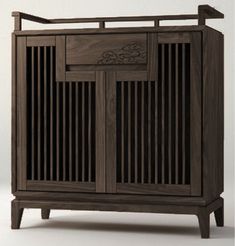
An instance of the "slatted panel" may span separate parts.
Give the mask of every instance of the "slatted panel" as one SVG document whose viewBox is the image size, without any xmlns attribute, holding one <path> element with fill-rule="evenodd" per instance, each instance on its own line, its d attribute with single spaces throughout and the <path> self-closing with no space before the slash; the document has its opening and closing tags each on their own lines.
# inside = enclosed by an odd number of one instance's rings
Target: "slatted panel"
<svg viewBox="0 0 235 246">
<path fill-rule="evenodd" d="M 116 147 L 117 155 L 117 183 L 128 184 L 165 184 L 170 185 L 175 184 L 190 185 L 190 179 L 190 100 L 190 43 L 171 44 L 165 43 L 158 45 L 158 81 L 117 81 L 116 91 L 117 101 L 117 118 L 116 127 L 117 143 Z"/>
<path fill-rule="evenodd" d="M 45 46 L 43 47 L 27 47 L 27 127 L 28 131 L 27 162 L 27 179 L 30 181 L 47 181 L 80 182 L 95 182 L 95 82 L 91 81 L 77 82 L 55 82 L 55 46 Z"/>
</svg>

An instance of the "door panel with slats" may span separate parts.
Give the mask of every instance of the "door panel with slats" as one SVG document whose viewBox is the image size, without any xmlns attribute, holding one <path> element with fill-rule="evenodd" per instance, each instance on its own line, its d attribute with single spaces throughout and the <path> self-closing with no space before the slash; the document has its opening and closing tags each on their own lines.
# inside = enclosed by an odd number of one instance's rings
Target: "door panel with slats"
<svg viewBox="0 0 235 246">
<path fill-rule="evenodd" d="M 97 192 L 197 196 L 201 195 L 201 33 L 181 33 L 152 33 L 143 36 L 148 38 L 146 44 L 147 62 L 146 66 L 136 67 L 134 63 L 127 66 L 123 71 L 123 64 L 102 65 L 103 72 L 95 66 L 72 71 L 65 75 L 65 36 L 31 37 L 22 37 L 18 39 L 17 74 L 18 79 L 17 88 L 18 97 L 17 130 L 17 157 L 18 161 L 17 178 L 18 190 Z M 140 51 L 135 49 L 135 56 Z M 57 78 L 60 73 L 64 76 Z"/>
<path fill-rule="evenodd" d="M 200 103 L 200 51 L 200 47 L 195 46 L 195 39 L 200 39 L 200 34 L 196 35 L 184 34 L 158 34 L 156 66 L 156 77 L 154 81 L 143 80 L 142 78 L 132 80 L 128 77 L 126 80 L 117 71 L 115 81 L 116 121 L 116 149 L 115 170 L 116 182 L 112 192 L 122 193 L 153 194 L 178 195 L 200 195 L 201 190 L 200 175 L 201 166 L 200 153 L 201 144 L 200 139 L 201 132 L 200 127 L 200 110 L 196 110 Z M 135 78 L 138 75 L 139 71 L 136 71 Z M 118 80 L 118 77 L 122 77 L 122 81 Z"/>
<path fill-rule="evenodd" d="M 26 129 L 25 134 L 22 138 L 25 139 L 25 163 L 23 163 L 22 171 L 25 181 L 25 186 L 18 188 L 29 190 L 64 191 L 96 192 L 96 164 L 96 102 L 96 97 L 97 89 L 95 76 L 89 81 L 78 80 L 57 82 L 55 79 L 56 57 L 56 47 L 55 42 L 50 46 L 42 46 L 31 38 L 30 41 L 23 49 L 25 53 L 25 71 L 25 82 L 21 82 L 25 85 L 26 98 L 25 99 L 25 107 L 19 114 L 24 113 L 25 117 L 24 125 Z"/>
</svg>

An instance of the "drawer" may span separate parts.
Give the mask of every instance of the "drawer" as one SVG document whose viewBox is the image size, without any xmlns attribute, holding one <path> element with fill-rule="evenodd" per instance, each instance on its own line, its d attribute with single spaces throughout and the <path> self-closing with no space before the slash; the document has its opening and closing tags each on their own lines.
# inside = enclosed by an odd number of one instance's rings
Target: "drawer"
<svg viewBox="0 0 235 246">
<path fill-rule="evenodd" d="M 66 38 L 66 65 L 85 65 L 124 64 L 147 64 L 147 39 L 146 34 L 97 34 L 95 35 L 68 35 Z"/>
</svg>

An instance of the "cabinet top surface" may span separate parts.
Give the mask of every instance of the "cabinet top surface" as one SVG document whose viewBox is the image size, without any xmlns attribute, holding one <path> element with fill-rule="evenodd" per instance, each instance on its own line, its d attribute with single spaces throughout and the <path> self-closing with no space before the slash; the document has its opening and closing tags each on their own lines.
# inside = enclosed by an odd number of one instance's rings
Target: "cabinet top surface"
<svg viewBox="0 0 235 246">
<path fill-rule="evenodd" d="M 198 26 L 196 25 L 190 26 L 172 26 L 150 27 L 131 27 L 125 28 L 127 27 L 119 28 L 111 28 L 99 29 L 95 28 L 73 29 L 58 29 L 36 30 L 30 30 L 14 31 L 13 34 L 17 36 L 33 36 L 54 35 L 67 35 L 71 34 L 72 35 L 93 34 L 108 34 L 141 33 L 151 33 L 172 32 L 198 32 L 210 29 L 219 32 L 221 31 L 219 31 L 210 27 L 206 25 L 202 25 Z"/>
</svg>

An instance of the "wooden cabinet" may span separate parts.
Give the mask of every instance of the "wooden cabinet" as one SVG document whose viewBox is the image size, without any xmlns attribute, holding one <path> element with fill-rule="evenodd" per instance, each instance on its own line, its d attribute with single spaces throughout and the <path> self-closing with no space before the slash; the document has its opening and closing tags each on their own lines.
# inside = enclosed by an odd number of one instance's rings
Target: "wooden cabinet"
<svg viewBox="0 0 235 246">
<path fill-rule="evenodd" d="M 23 208 L 42 208 L 42 218 L 49 218 L 50 209 L 74 209 L 176 213 L 194 214 L 198 216 L 202 237 L 209 237 L 209 214 L 215 211 L 217 226 L 223 226 L 223 199 L 219 196 L 223 191 L 223 34 L 204 25 L 176 27 L 158 26 L 158 21 L 165 17 L 134 17 L 85 19 L 74 19 L 75 22 L 91 21 L 100 23 L 100 29 L 21 31 L 20 26 L 22 18 L 45 23 L 56 23 L 60 20 L 48 20 L 22 13 L 14 12 L 16 27 L 13 36 L 12 140 L 12 191 L 16 198 L 12 203 L 12 228 L 19 228 Z M 155 20 L 155 26 L 142 28 L 105 28 L 104 23 L 110 21 L 137 20 Z M 202 21 L 206 18 L 223 18 L 222 14 L 208 6 L 199 6 L 199 14 L 186 17 Z M 183 17 L 172 16 L 177 19 Z"/>
</svg>

